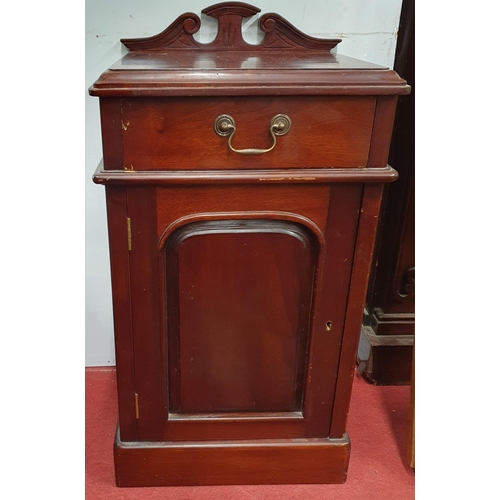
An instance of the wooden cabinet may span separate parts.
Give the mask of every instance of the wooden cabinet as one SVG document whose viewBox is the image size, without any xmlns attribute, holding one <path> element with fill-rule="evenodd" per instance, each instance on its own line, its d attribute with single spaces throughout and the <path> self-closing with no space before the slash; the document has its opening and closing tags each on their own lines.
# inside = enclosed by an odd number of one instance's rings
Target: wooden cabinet
<svg viewBox="0 0 500 500">
<path fill-rule="evenodd" d="M 202 45 L 192 37 L 201 24 L 196 14 L 183 14 L 161 34 L 147 39 L 122 40 L 130 52 L 99 78 L 89 91 L 100 99 L 104 159 L 93 179 L 106 187 L 113 297 L 119 408 L 119 422 L 115 443 L 115 467 L 118 486 L 261 483 L 328 483 L 345 481 L 350 445 L 345 429 L 365 295 L 384 183 L 397 179 L 397 173 L 386 163 L 397 95 L 409 92 L 406 83 L 394 71 L 330 53 L 339 40 L 318 40 L 303 34 L 275 13 L 262 16 L 259 25 L 266 35 L 259 46 L 248 45 L 241 37 L 241 20 L 260 11 L 246 4 L 228 2 L 205 9 L 203 13 L 218 19 L 219 32 L 213 43 Z"/>
<path fill-rule="evenodd" d="M 415 330 L 415 107 L 414 9 L 414 0 L 403 0 L 394 68 L 412 85 L 412 95 L 399 97 L 395 118 L 389 157 L 390 165 L 397 169 L 399 176 L 398 181 L 387 186 L 382 205 L 378 233 L 366 303 L 366 311 L 358 351 L 359 370 L 367 381 L 379 385 L 410 385 L 412 373 Z"/>
</svg>

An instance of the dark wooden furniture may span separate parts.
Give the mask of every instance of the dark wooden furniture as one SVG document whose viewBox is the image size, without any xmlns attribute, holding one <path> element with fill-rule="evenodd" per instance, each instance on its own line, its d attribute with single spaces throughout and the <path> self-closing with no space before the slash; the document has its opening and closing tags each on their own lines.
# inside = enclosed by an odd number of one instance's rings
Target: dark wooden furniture
<svg viewBox="0 0 500 500">
<path fill-rule="evenodd" d="M 106 187 L 114 312 L 119 411 L 119 423 L 115 443 L 115 476 L 119 486 L 263 483 L 328 483 L 345 481 L 350 447 L 346 425 L 360 327 L 383 187 L 398 177 L 387 161 L 397 95 L 408 93 L 410 87 L 393 71 L 329 52 L 340 40 L 321 40 L 306 36 L 276 14 L 262 15 L 259 25 L 266 35 L 259 45 L 248 45 L 241 36 L 242 19 L 257 14 L 260 10 L 247 4 L 228 2 L 207 8 L 202 13 L 218 19 L 219 32 L 213 43 L 202 45 L 193 38 L 201 23 L 196 14 L 183 14 L 161 34 L 145 39 L 122 40 L 130 52 L 99 78 L 89 91 L 100 99 L 104 159 L 93 179 Z"/>
<path fill-rule="evenodd" d="M 411 380 L 412 356 L 415 332 L 415 191 L 414 187 L 415 159 L 415 115 L 414 84 L 415 76 L 414 53 L 414 0 L 403 0 L 402 10 L 394 69 L 412 85 L 412 95 L 399 98 L 389 157 L 389 163 L 400 173 L 397 182 L 388 185 L 382 203 L 379 232 L 375 248 L 370 282 L 367 295 L 366 308 L 359 346 L 358 359 L 359 368 L 366 380 L 377 385 L 409 385 Z"/>
</svg>

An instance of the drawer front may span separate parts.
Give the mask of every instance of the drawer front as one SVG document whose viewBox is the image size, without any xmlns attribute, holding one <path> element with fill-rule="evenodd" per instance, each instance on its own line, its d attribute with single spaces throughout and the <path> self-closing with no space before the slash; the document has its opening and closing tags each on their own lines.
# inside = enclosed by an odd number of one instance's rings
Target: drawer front
<svg viewBox="0 0 500 500">
<path fill-rule="evenodd" d="M 376 98 L 371 96 L 341 97 L 322 96 L 316 97 L 280 97 L 182 98 L 138 98 L 124 99 L 122 103 L 122 117 L 124 168 L 128 170 L 223 170 L 271 168 L 365 167 L 367 163 L 375 110 Z M 233 148 L 238 151 L 249 149 L 266 150 L 272 147 L 271 119 L 279 114 L 287 115 L 292 123 L 286 135 L 276 136 L 276 146 L 270 151 L 258 154 L 245 154 L 230 150 L 229 139 Z M 221 115 L 230 115 L 234 120 L 236 131 L 232 136 L 219 136 L 214 129 L 214 121 Z"/>
</svg>

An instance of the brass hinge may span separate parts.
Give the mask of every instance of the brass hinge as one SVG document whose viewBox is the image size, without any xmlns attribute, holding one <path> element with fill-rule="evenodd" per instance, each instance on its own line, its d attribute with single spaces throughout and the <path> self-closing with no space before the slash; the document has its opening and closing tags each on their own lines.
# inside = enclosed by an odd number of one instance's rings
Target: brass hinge
<svg viewBox="0 0 500 500">
<path fill-rule="evenodd" d="M 138 393 L 134 393 L 135 401 L 135 418 L 138 419 L 139 419 L 139 406 L 138 397 Z"/>
<path fill-rule="evenodd" d="M 131 223 L 131 219 L 127 217 L 126 222 L 127 220 L 127 236 L 128 246 L 128 250 L 131 251 L 132 247 L 132 242 Z"/>
</svg>

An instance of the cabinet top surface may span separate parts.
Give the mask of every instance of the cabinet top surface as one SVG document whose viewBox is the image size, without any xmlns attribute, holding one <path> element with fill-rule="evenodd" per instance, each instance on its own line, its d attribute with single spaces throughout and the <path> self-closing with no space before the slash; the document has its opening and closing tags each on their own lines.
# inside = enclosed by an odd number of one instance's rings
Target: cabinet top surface
<svg viewBox="0 0 500 500">
<path fill-rule="evenodd" d="M 151 37 L 139 39 L 121 39 L 129 52 L 100 76 L 90 89 L 90 94 L 101 97 L 200 95 L 258 95 L 271 93 L 276 95 L 313 94 L 345 94 L 350 95 L 405 94 L 409 92 L 409 86 L 394 71 L 377 65 L 336 54 L 336 47 L 342 40 L 314 38 L 301 32 L 278 14 L 266 14 L 260 17 L 259 26 L 264 34 L 260 44 L 248 44 L 242 36 L 242 20 L 256 15 L 261 9 L 239 2 L 226 2 L 203 9 L 202 13 L 218 20 L 218 33 L 211 43 L 200 43 L 192 36 L 200 29 L 201 21 L 197 14 L 189 13 L 183 14 L 162 32 Z"/>
</svg>

